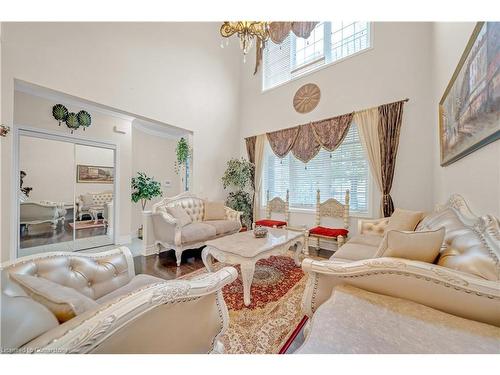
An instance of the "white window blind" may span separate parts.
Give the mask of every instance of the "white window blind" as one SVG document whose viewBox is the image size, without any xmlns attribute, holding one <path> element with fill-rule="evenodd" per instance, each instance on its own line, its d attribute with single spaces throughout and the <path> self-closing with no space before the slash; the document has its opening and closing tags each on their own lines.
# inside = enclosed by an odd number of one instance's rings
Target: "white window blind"
<svg viewBox="0 0 500 375">
<path fill-rule="evenodd" d="M 271 40 L 267 42 L 263 55 L 263 90 L 269 89 L 320 67 L 334 62 L 370 47 L 371 41 L 371 27 L 369 22 L 321 22 L 315 28 L 308 39 L 298 38 L 291 32 L 281 45 L 274 44 Z"/>
<path fill-rule="evenodd" d="M 289 190 L 290 208 L 315 209 L 316 199 L 316 190 L 321 189 L 321 202 L 332 197 L 343 203 L 345 198 L 345 190 L 350 189 L 350 211 L 365 214 L 369 212 L 369 172 L 367 160 L 360 141 L 356 125 L 352 124 L 343 142 L 332 154 L 323 148 L 311 161 L 306 164 L 295 158 L 291 152 L 283 159 L 278 158 L 271 149 L 270 145 L 266 141 L 263 174 L 262 205 L 266 204 L 266 193 L 268 189 L 271 199 L 277 195 L 285 199 L 287 189 Z"/>
</svg>

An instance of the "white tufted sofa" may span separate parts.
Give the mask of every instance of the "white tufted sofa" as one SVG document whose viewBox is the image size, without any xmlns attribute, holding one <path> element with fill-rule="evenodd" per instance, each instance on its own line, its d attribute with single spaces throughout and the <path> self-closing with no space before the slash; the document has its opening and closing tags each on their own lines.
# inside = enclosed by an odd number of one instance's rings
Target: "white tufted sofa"
<svg viewBox="0 0 500 375">
<path fill-rule="evenodd" d="M 221 291 L 222 287 L 236 279 L 237 273 L 233 267 L 227 267 L 215 273 L 207 274 L 192 281 L 180 280 L 167 281 L 145 274 L 135 275 L 133 259 L 128 248 L 122 247 L 110 251 L 88 254 L 66 252 L 46 253 L 20 258 L 13 262 L 2 264 L 0 269 L 2 281 L 1 306 L 1 352 L 6 353 L 193 353 L 223 352 L 223 346 L 217 339 L 225 332 L 228 322 L 227 310 Z M 13 278 L 14 274 L 21 274 L 35 276 L 75 290 L 93 301 L 90 307 L 61 324 L 47 307 L 31 298 Z"/>
<path fill-rule="evenodd" d="M 204 220 L 204 200 L 199 198 L 188 192 L 172 197 L 168 197 L 153 205 L 151 218 L 146 217 L 144 224 L 145 240 L 145 244 L 154 244 L 159 253 L 162 249 L 169 250 L 174 248 L 178 267 L 181 263 L 182 252 L 187 249 L 195 249 L 203 246 L 207 240 L 209 240 L 239 232 L 241 229 L 241 212 L 236 211 L 228 207 L 225 207 L 225 218 L 222 220 Z M 173 217 L 168 213 L 167 207 L 181 206 L 191 218 L 192 223 L 183 226 Z"/>
<path fill-rule="evenodd" d="M 500 347 L 500 227 L 498 219 L 490 215 L 478 217 L 473 214 L 461 196 L 453 194 L 446 204 L 427 216 L 418 224 L 417 229 L 432 230 L 444 227 L 446 232 L 440 255 L 435 263 L 430 263 L 390 257 L 373 258 L 383 234 L 387 218 L 360 223 L 360 236 L 356 242 L 349 241 L 330 260 L 320 261 L 306 258 L 302 264 L 303 271 L 310 273 L 303 300 L 303 310 L 311 319 L 307 330 L 309 335 L 298 353 L 496 353 Z"/>
</svg>

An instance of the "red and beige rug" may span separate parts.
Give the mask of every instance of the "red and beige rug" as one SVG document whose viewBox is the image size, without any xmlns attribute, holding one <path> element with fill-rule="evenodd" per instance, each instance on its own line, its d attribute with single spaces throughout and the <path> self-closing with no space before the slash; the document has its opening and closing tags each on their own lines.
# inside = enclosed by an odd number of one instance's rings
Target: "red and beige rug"
<svg viewBox="0 0 500 375">
<path fill-rule="evenodd" d="M 223 293 L 229 312 L 230 320 L 228 330 L 223 338 L 226 353 L 233 354 L 253 353 L 268 354 L 274 354 L 279 352 L 302 319 L 301 302 L 307 277 L 300 268 L 295 266 L 292 256 L 273 256 L 267 259 L 260 260 L 256 265 L 251 291 L 251 306 L 245 307 L 243 301 L 243 289 L 240 271 L 238 279 L 223 288 Z M 202 268 L 184 277 L 189 279 L 207 271 Z M 222 267 L 218 262 L 215 266 Z"/>
<path fill-rule="evenodd" d="M 76 229 L 76 230 L 87 229 L 105 227 L 105 223 L 104 223 L 103 219 L 98 219 L 96 223 L 94 220 L 78 221 L 69 223 L 70 227 Z"/>
</svg>

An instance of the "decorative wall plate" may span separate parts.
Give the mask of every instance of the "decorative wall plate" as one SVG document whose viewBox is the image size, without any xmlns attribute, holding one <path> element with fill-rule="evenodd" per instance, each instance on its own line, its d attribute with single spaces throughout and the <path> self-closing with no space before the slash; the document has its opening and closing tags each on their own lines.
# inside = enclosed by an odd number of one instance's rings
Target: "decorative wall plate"
<svg viewBox="0 0 500 375">
<path fill-rule="evenodd" d="M 307 113 L 312 111 L 318 104 L 320 100 L 321 94 L 319 87 L 315 84 L 309 83 L 300 87 L 295 94 L 293 100 L 293 105 L 295 109 L 298 113 Z"/>
</svg>

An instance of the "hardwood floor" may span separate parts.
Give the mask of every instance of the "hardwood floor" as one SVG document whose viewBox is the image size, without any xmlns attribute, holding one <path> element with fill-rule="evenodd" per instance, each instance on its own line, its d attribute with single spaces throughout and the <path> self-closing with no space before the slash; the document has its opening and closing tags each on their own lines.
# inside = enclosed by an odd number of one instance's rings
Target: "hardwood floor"
<svg viewBox="0 0 500 375">
<path fill-rule="evenodd" d="M 162 278 L 167 280 L 171 280 L 185 275 L 204 267 L 201 257 L 201 252 L 202 248 L 199 249 L 187 250 L 183 252 L 181 265 L 177 268 L 175 254 L 173 250 L 162 252 L 158 255 L 142 256 L 138 256 L 134 257 L 134 262 L 136 274 L 143 273 Z"/>
</svg>

